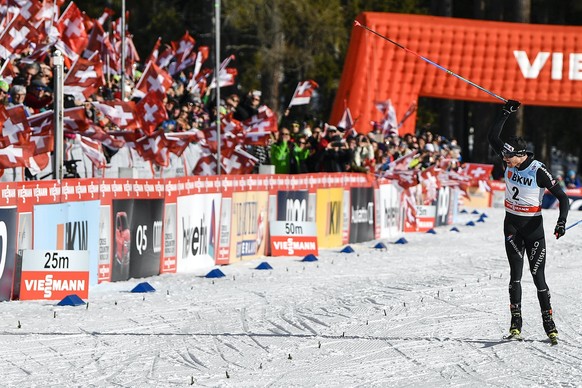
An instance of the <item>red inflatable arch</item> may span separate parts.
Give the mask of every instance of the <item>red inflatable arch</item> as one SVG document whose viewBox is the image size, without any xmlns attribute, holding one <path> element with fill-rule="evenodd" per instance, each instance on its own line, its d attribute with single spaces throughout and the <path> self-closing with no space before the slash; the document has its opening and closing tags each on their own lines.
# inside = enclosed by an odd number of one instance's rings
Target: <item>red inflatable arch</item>
<svg viewBox="0 0 582 388">
<path fill-rule="evenodd" d="M 539 25 L 387 13 L 362 13 L 356 19 L 362 24 L 424 57 L 506 99 L 516 99 L 527 105 L 582 107 L 582 27 Z M 399 121 L 411 104 L 416 102 L 419 96 L 487 102 L 503 102 L 443 71 L 412 54 L 360 27 L 354 26 L 340 84 L 333 107 L 330 123 L 337 124 L 345 108 L 349 107 L 359 132 L 366 133 L 371 130 L 370 120 L 381 120 L 381 113 L 375 108 L 375 102 L 391 99 Z M 415 113 L 405 123 L 399 133 L 413 133 L 416 119 Z"/>
</svg>

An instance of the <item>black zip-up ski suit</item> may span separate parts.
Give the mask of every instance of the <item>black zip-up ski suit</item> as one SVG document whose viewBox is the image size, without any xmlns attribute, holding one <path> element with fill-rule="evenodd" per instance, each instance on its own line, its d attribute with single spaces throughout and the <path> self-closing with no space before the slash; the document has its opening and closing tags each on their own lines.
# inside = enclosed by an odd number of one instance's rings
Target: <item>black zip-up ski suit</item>
<svg viewBox="0 0 582 388">
<path fill-rule="evenodd" d="M 542 311 L 551 310 L 550 295 L 545 278 L 546 243 L 544 233 L 542 215 L 524 216 L 513 214 L 507 208 L 504 223 L 505 247 L 510 267 L 510 275 L 509 292 L 511 305 L 520 305 L 522 296 L 521 281 L 525 254 L 527 254 L 530 272 L 537 290 L 539 303 Z M 535 172 L 535 177 L 540 190 L 548 189 L 559 201 L 559 219 L 566 221 L 569 208 L 569 201 L 567 196 L 560 186 L 543 164 L 535 160 L 532 153 L 528 152 L 527 159 L 516 169 L 520 172 L 530 168 L 535 168 L 536 164 L 540 164 Z M 510 113 L 504 110 L 488 133 L 488 140 L 494 151 L 500 156 L 504 143 L 500 138 L 501 131 Z M 503 167 L 507 169 L 505 162 Z M 506 190 L 506 201 L 508 195 Z"/>
</svg>

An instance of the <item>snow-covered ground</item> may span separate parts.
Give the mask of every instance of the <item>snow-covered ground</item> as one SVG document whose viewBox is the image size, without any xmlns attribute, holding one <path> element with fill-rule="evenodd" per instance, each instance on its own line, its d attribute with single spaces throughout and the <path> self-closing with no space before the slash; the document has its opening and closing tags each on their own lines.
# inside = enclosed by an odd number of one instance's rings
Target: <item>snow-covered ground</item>
<svg viewBox="0 0 582 388">
<path fill-rule="evenodd" d="M 479 216 L 466 213 L 458 223 L 459 233 L 449 231 L 450 227 L 437 228 L 437 234 L 407 234 L 408 245 L 388 244 L 387 252 L 372 249 L 374 242 L 353 245 L 357 253 L 341 254 L 338 249 L 321 251 L 318 262 L 305 263 L 296 258 L 271 258 L 221 267 L 227 277 L 213 280 L 197 275 L 167 275 L 146 279 L 157 292 L 142 294 L 128 292 L 143 279 L 100 285 L 92 290 L 88 307 L 60 307 L 48 302 L 6 302 L 0 304 L 0 385 L 4 387 L 162 387 L 183 386 L 270 387 L 319 387 L 552 386 L 579 386 L 582 382 L 582 293 L 581 226 L 572 229 L 558 242 L 551 235 L 557 216 L 556 210 L 544 210 L 548 247 L 547 278 L 552 294 L 555 320 L 560 333 L 560 345 L 551 347 L 544 334 L 534 285 L 526 269 L 523 282 L 524 342 L 508 342 L 501 339 L 509 327 L 508 268 L 503 248 L 502 226 L 503 210 L 487 209 L 485 222 L 472 227 L 464 223 Z M 253 269 L 262 261 L 268 261 L 275 269 L 263 271 Z M 573 211 L 569 224 L 581 217 Z"/>
</svg>

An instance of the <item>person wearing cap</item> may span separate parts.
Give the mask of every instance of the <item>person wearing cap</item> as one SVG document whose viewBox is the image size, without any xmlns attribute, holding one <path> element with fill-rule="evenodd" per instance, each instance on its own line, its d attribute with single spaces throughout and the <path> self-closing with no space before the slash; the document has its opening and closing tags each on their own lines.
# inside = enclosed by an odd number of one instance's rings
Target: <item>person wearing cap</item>
<svg viewBox="0 0 582 388">
<path fill-rule="evenodd" d="M 39 113 L 49 108 L 49 106 L 53 101 L 52 89 L 48 86 L 41 80 L 35 77 L 27 88 L 27 91 L 25 99 L 24 104 L 32 109 L 35 113 Z"/>
<path fill-rule="evenodd" d="M 553 318 L 549 289 L 545 279 L 546 244 L 545 240 L 542 215 L 542 199 L 546 188 L 559 200 L 559 216 L 553 233 L 557 239 L 565 235 L 567 218 L 569 207 L 569 200 L 559 183 L 551 174 L 543 163 L 535 159 L 533 153 L 527 151 L 527 142 L 521 137 L 512 136 L 505 142 L 500 139 L 501 132 L 506 121 L 512 113 L 516 112 L 520 105 L 518 101 L 508 100 L 498 118 L 488 133 L 488 140 L 492 148 L 503 160 L 506 189 L 505 194 L 505 209 L 506 213 L 504 223 L 505 247 L 510 267 L 509 293 L 511 318 L 509 338 L 520 338 L 522 325 L 521 302 L 522 293 L 521 282 L 524 259 L 527 255 L 530 272 L 537 290 L 537 295 L 541 311 L 544 330 L 553 344 L 557 342 L 558 333 Z"/>
</svg>

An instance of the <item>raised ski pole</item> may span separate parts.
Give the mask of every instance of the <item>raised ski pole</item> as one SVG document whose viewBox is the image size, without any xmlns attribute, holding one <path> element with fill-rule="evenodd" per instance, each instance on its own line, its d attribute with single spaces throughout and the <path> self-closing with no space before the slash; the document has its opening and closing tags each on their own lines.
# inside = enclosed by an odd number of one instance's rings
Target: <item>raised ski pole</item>
<svg viewBox="0 0 582 388">
<path fill-rule="evenodd" d="M 355 20 L 354 21 L 354 25 L 360 27 L 393 44 L 409 53 L 414 55 L 425 61 L 430 64 L 447 73 L 492 96 L 504 102 L 505 104 L 508 100 L 496 94 L 473 82 L 451 71 L 440 65 L 421 55 L 394 41 L 362 24 Z"/>
</svg>

